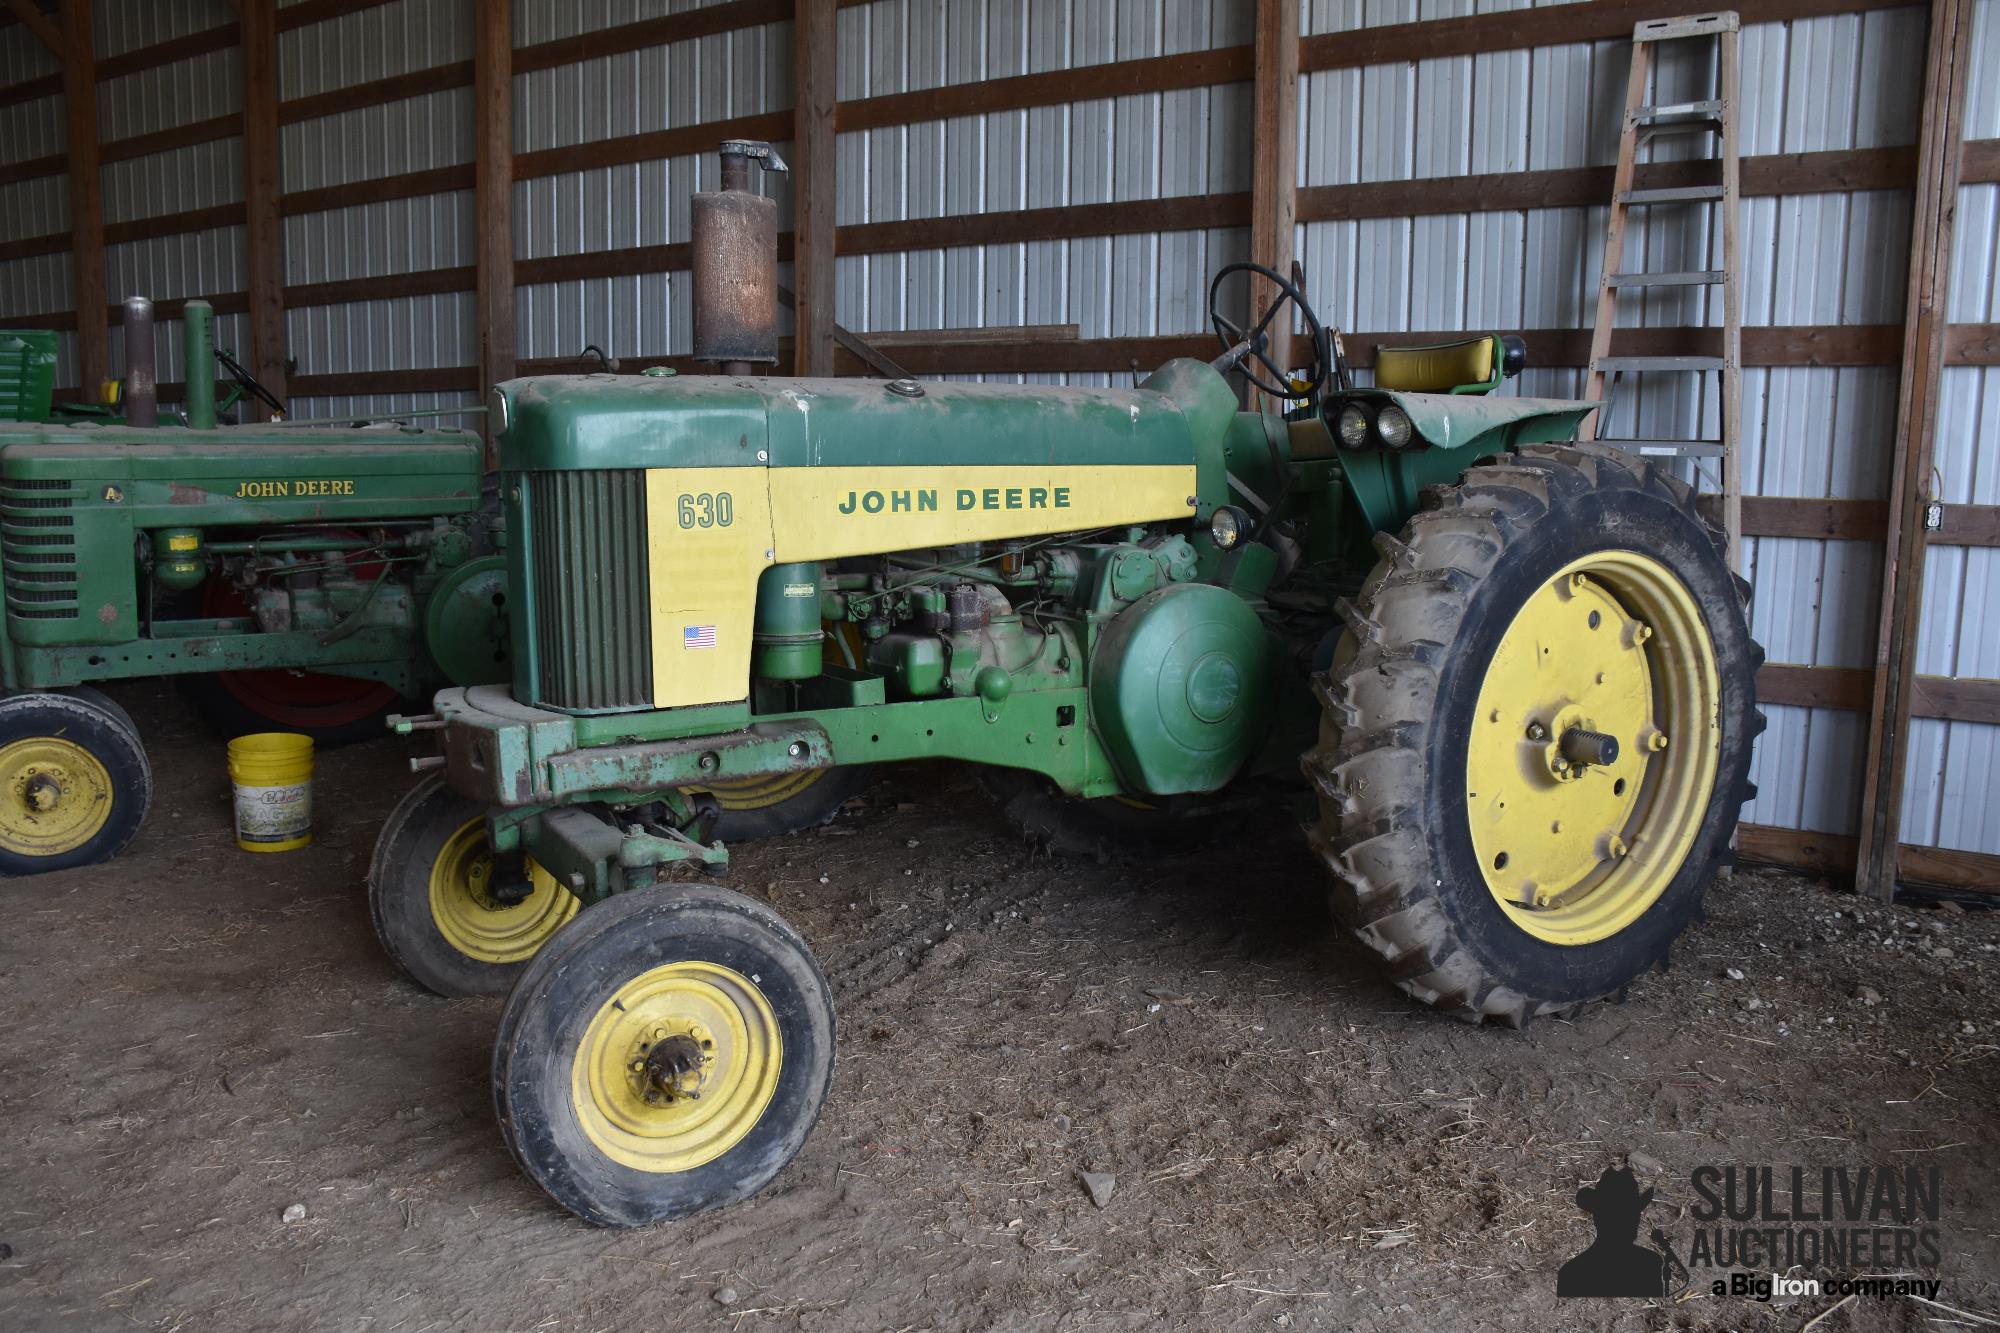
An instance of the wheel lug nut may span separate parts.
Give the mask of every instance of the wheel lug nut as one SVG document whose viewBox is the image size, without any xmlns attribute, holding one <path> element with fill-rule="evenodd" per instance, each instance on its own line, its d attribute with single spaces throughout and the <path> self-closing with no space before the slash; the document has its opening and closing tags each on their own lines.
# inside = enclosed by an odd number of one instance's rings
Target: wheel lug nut
<svg viewBox="0 0 2000 1333">
<path fill-rule="evenodd" d="M 1656 752 L 1665 750 L 1669 744 L 1669 738 L 1665 733 L 1655 730 L 1648 739 L 1648 748 Z"/>
<path fill-rule="evenodd" d="M 1644 644 L 1652 638 L 1653 632 L 1650 627 L 1644 624 L 1640 624 L 1635 627 L 1634 634 L 1634 640 L 1636 644 Z"/>
<path fill-rule="evenodd" d="M 1529 725 L 1526 732 L 1528 739 L 1535 741 L 1541 741 L 1545 739 L 1547 734 L 1545 729 L 1538 721 Z"/>
</svg>

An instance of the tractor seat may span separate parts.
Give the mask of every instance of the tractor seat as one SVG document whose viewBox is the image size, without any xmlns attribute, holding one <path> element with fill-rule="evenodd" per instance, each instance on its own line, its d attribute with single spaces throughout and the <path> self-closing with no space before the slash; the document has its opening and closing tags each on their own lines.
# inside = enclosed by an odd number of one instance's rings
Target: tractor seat
<svg viewBox="0 0 2000 1333">
<path fill-rule="evenodd" d="M 1479 392 L 1498 386 L 1504 353 L 1500 336 L 1490 334 L 1459 341 L 1421 346 L 1380 347 L 1376 351 L 1375 387 L 1387 390 L 1428 393 Z"/>
</svg>

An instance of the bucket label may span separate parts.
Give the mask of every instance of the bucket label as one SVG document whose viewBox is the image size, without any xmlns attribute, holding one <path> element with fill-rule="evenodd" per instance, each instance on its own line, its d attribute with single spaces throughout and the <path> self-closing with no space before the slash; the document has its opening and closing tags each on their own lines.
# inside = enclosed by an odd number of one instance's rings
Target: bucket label
<svg viewBox="0 0 2000 1333">
<path fill-rule="evenodd" d="M 311 783 L 307 782 L 275 786 L 235 785 L 235 813 L 237 836 L 242 841 L 254 843 L 272 843 L 285 842 L 306 836 L 311 829 Z"/>
</svg>

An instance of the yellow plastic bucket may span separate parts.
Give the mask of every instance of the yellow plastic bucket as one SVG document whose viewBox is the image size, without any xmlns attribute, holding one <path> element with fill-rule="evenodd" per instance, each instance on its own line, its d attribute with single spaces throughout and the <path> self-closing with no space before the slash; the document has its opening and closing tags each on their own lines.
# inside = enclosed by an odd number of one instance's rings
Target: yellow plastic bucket
<svg viewBox="0 0 2000 1333">
<path fill-rule="evenodd" d="M 311 842 L 313 743 L 309 736 L 286 733 L 261 733 L 240 737 L 228 743 L 228 764 L 234 792 L 236 842 L 241 849 L 253 852 L 280 852 L 305 846 Z"/>
</svg>

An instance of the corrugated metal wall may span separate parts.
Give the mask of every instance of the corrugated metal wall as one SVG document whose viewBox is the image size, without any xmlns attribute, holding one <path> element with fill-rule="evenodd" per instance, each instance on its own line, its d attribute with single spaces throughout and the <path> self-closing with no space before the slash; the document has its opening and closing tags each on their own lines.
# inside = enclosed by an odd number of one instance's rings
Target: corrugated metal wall
<svg viewBox="0 0 2000 1333">
<path fill-rule="evenodd" d="M 67 252 L 0 261 L 0 317 L 37 315 L 73 307 L 72 272 Z M 0 185 L 0 243 L 59 232 L 68 227 L 68 177 L 56 174 Z M 67 140 L 63 99 L 60 92 L 5 108 L 0 114 L 0 166 L 62 154 Z M 11 85 L 61 73 L 60 64 L 23 25 L 14 24 L 0 30 L 0 84 Z M 73 381 L 74 334 L 64 334 L 60 340 L 59 371 Z"/>
<path fill-rule="evenodd" d="M 1010 111 L 839 135 L 837 223 L 842 224 L 1242 191 L 1250 185 L 1250 86 L 1239 84 Z M 1248 230 L 1242 229 L 1078 239 L 838 258 L 836 317 L 864 331 L 1076 323 L 1083 339 L 1203 332 L 1209 273 L 1248 256 Z M 1243 44 L 1251 41 L 1254 7 L 1234 0 L 1111 0 L 943 5 L 916 0 L 879 0 L 839 13 L 840 100 L 847 101 L 932 87 Z M 1096 373 L 1030 377 L 1092 383 L 1130 378 Z"/>
<path fill-rule="evenodd" d="M 837 220 L 843 226 L 973 213 L 1244 192 L 1250 188 L 1250 85 L 1236 84 L 998 112 L 839 134 Z M 1623 42 L 1579 43 L 1308 73 L 1299 86 L 1299 185 L 1308 187 L 1605 165 L 1613 161 L 1629 51 Z M 1084 338 L 1202 333 L 1209 273 L 1248 254 L 1247 230 L 1230 228 L 855 255 L 837 259 L 837 318 L 861 332 L 1075 322 Z M 1357 331 L 1586 328 L 1599 264 L 1603 209 L 1569 207 L 1305 223 L 1296 240 L 1312 299 L 1326 322 Z M 841 100 L 1249 44 L 1255 7 L 1245 0 L 876 0 L 839 11 Z M 1750 26 L 1743 34 L 1742 152 L 1754 155 L 1914 145 L 1926 25 L 1917 6 Z M 542 152 L 790 108 L 791 24 L 777 22 L 519 74 L 514 89 L 517 152 Z M 1742 218 L 1746 325 L 1879 325 L 1900 321 L 1911 209 L 1907 190 L 1747 199 Z M 1897 386 L 1894 367 L 1753 367 L 1744 375 L 1747 492 L 1783 496 L 1880 499 L 1886 492 Z M 520 262 L 686 241 L 688 194 L 711 185 L 712 159 L 699 154 L 517 180 L 514 228 Z M 1755 628 L 1774 662 L 1865 669 L 1872 658 L 1880 544 L 1753 537 L 1743 555 L 1757 589 Z M 477 222 L 469 189 L 285 216 L 286 283 L 299 285 L 471 266 Z M 471 89 L 450 85 L 401 101 L 285 125 L 281 137 L 284 189 L 295 193 L 471 161 Z M 469 59 L 471 10 L 464 0 L 395 0 L 280 35 L 281 99 L 314 96 Z M 478 357 L 470 291 L 292 308 L 288 349 L 302 377 L 471 366 Z M 520 285 L 516 345 L 522 359 L 573 357 L 591 343 L 620 358 L 684 353 L 690 340 L 682 274 L 654 273 Z M 1866 720 L 1855 712 L 1771 706 L 1751 822 L 1830 832 L 1851 832 Z M 1992 725 L 1920 720 L 1908 797 L 1906 840 L 2000 851 L 2000 827 L 1983 814 L 2000 758 Z M 1986 623 L 2000 551 L 1940 546 L 1931 553 L 1920 671 L 1943 676 L 2000 677 L 2000 630 Z M 231 113 L 240 99 L 233 48 L 104 82 L 100 134 L 116 139 Z M 105 169 L 106 217 L 113 222 L 242 199 L 235 138 L 114 163 Z M 2000 502 L 2000 369 L 1948 368 L 1939 452 L 1940 499 Z M 111 290 L 172 298 L 243 290 L 241 227 L 111 246 Z M 1951 319 L 2000 322 L 2000 185 L 1964 188 Z M 102 57 L 229 22 L 227 0 L 95 0 Z M 588 6 L 513 0 L 519 48 L 704 6 L 680 0 L 613 0 Z M 1504 0 L 1300 0 L 1306 35 L 1523 7 Z M 1714 392 L 1652 383 L 1618 394 L 1607 434 L 1713 433 Z M 1654 210 L 1631 240 L 1649 268 L 1709 266 L 1706 209 Z M 65 254 L 0 263 L 0 315 L 65 310 L 71 298 Z M 1967 137 L 2000 138 L 2000 0 L 1980 0 Z M 61 176 L 0 187 L 0 242 L 60 230 L 68 202 Z M 0 164 L 62 151 L 60 96 L 0 112 Z M 1667 290 L 1634 305 L 1630 322 L 1665 327 L 1720 322 L 1706 292 Z M 294 411 L 312 415 L 463 405 L 470 393 L 300 399 Z M 49 74 L 54 64 L 19 25 L 0 31 L 0 84 Z M 1713 73 L 1704 61 L 1675 53 L 1661 66 L 1665 94 L 1701 95 Z M 1564 395 L 1578 390 L 1578 370 L 1541 367 L 1523 377 L 1521 392 Z M 242 316 L 222 320 L 224 346 L 247 338 Z M 784 221 L 790 227 L 787 181 L 767 177 Z M 1123 383 L 1123 374 L 1033 377 Z"/>
<path fill-rule="evenodd" d="M 280 133 L 282 185 L 287 193 L 345 185 L 473 161 L 472 89 L 461 87 L 289 124 Z M 467 266 L 474 262 L 476 227 L 471 190 L 287 215 L 283 220 L 286 284 L 301 285 Z M 361 86 L 394 76 L 470 60 L 472 10 L 458 0 L 398 0 L 280 34 L 278 54 L 280 102 Z M 467 366 L 477 361 L 476 303 L 470 291 L 287 308 L 288 351 L 303 374 L 317 375 Z M 292 405 L 297 418 L 455 407 L 474 401 L 475 393 L 300 397 Z"/>
<path fill-rule="evenodd" d="M 1983 851 L 2000 851 L 2000 821 L 1993 817 L 1996 792 L 2000 792 L 2000 726 L 1965 721 L 1930 719 L 1913 724 L 1902 837 L 1905 841 Z M 1927 562 L 1917 670 L 1928 675 L 1992 679 L 2000 672 L 2000 548 L 1932 546 Z M 1944 373 L 1934 497 L 1947 503 L 2000 504 L 2000 367 L 1946 366 Z M 1955 323 L 2000 323 L 2000 184 L 1961 186 L 1948 316 Z M 1975 13 L 1972 72 L 1967 82 L 1966 139 L 2000 138 L 2000 0 L 1979 0 Z"/>
<path fill-rule="evenodd" d="M 514 92 L 517 148 L 525 153 L 790 109 L 792 101 L 790 22 L 778 22 L 517 75 Z M 514 222 L 517 259 L 532 259 L 689 241 L 689 195 L 716 187 L 713 151 L 516 181 Z M 524 284 L 516 289 L 517 352 L 524 358 L 574 358 L 589 344 L 617 357 L 683 355 L 692 343 L 684 274 L 655 274 Z M 636 0 L 572 7 L 517 0 L 515 41 L 524 47 L 702 5 Z M 790 227 L 790 195 L 784 176 L 765 176 L 764 191 L 779 198 L 782 230 Z"/>
</svg>

